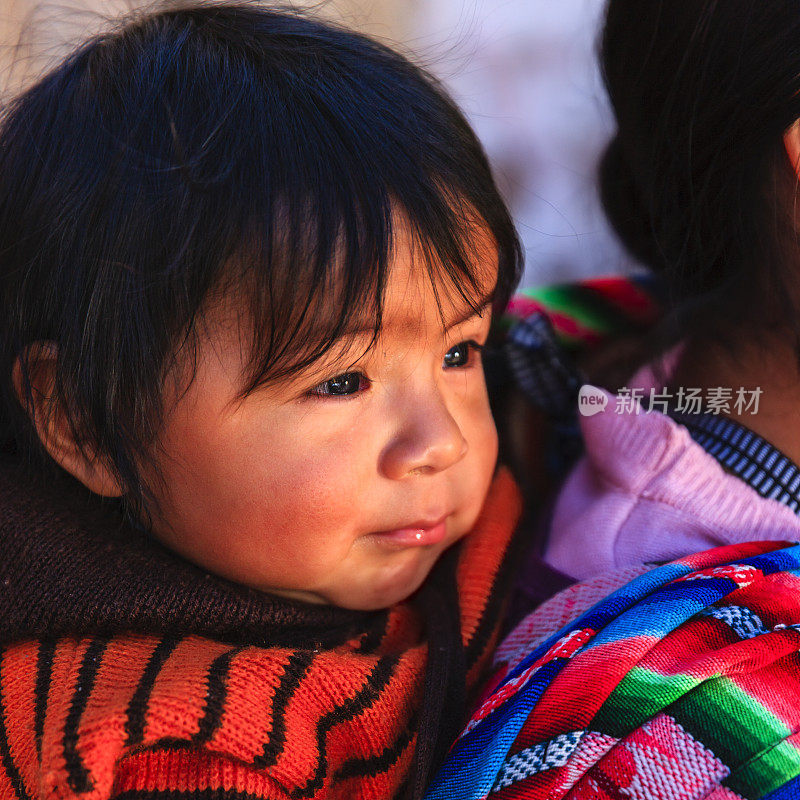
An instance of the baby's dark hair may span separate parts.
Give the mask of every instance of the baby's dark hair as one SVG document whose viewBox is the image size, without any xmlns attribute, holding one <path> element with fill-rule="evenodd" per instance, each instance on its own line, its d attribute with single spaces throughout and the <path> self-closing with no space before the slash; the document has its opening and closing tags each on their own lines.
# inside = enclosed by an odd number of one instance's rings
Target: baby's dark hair
<svg viewBox="0 0 800 800">
<path fill-rule="evenodd" d="M 794 199 L 797 182 L 783 146 L 782 135 L 800 116 L 800 6 L 789 0 L 609 0 L 601 43 L 601 66 L 619 128 L 601 164 L 602 197 L 607 214 L 629 250 L 649 267 L 665 276 L 675 312 L 670 336 L 698 335 L 726 342 L 732 332 L 755 331 L 773 325 L 793 331 L 800 345 L 800 257 Z"/>
<path fill-rule="evenodd" d="M 391 257 L 394 225 L 399 213 L 426 255 L 426 267 L 477 309 L 481 264 L 469 247 L 478 225 L 490 233 L 499 254 L 499 275 L 492 303 L 502 309 L 521 274 L 521 252 L 513 224 L 495 186 L 483 150 L 460 111 L 430 75 L 372 39 L 298 13 L 241 2 L 183 2 L 127 17 L 114 29 L 91 38 L 4 109 L 0 129 L 0 265 L 2 285 L 2 413 L 4 440 L 20 453 L 49 463 L 29 416 L 33 398 L 26 354 L 34 342 L 54 342 L 58 353 L 53 396 L 87 454 L 102 453 L 126 492 L 129 509 L 144 510 L 150 497 L 141 469 L 151 458 L 163 415 L 162 386 L 179 353 L 194 353 L 193 332 L 207 300 L 217 291 L 241 290 L 253 330 L 244 394 L 314 362 L 331 347 L 355 316 L 367 318 L 377 337 L 381 324 L 381 301 Z M 20 358 L 25 403 L 20 404 L 11 377 Z"/>
</svg>

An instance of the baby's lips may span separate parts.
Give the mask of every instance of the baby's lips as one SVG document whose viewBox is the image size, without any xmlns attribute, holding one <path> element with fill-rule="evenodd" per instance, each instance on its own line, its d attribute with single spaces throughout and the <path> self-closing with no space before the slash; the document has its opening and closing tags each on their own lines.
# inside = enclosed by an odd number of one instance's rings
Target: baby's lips
<svg viewBox="0 0 800 800">
<path fill-rule="evenodd" d="M 404 546 L 423 546 L 440 543 L 446 536 L 446 522 L 449 515 L 445 515 L 436 521 L 420 521 L 411 523 L 405 527 L 392 530 L 376 532 L 374 536 L 384 542 Z"/>
</svg>

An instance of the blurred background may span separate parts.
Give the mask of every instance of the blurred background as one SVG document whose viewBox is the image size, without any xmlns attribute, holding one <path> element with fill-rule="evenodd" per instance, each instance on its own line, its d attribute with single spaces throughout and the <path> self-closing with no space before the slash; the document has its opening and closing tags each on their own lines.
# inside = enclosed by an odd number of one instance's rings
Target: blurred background
<svg viewBox="0 0 800 800">
<path fill-rule="evenodd" d="M 595 62 L 595 46 L 604 0 L 334 0 L 294 2 L 377 37 L 412 57 L 441 79 L 465 111 L 487 150 L 497 179 L 514 215 L 526 252 L 526 271 L 522 286 L 534 286 L 589 276 L 627 273 L 633 265 L 606 225 L 599 203 L 595 178 L 597 160 L 614 128 Z M 9 98 L 86 37 L 132 7 L 157 7 L 159 3 L 123 0 L 0 0 L 0 93 Z"/>
</svg>

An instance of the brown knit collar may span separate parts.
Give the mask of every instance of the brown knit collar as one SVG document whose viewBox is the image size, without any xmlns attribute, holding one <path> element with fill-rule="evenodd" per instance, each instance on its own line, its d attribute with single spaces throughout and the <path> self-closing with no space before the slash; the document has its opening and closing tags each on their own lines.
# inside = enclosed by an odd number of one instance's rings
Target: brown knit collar
<svg viewBox="0 0 800 800">
<path fill-rule="evenodd" d="M 54 638 L 69 635 L 110 634 L 128 631 L 177 636 L 193 633 L 229 642 L 291 647 L 308 646 L 311 641 L 325 648 L 383 627 L 386 612 L 360 612 L 283 600 L 208 573 L 128 524 L 119 514 L 68 477 L 50 482 L 32 474 L 18 462 L 5 456 L 0 465 L 0 645 L 36 637 Z"/>
</svg>

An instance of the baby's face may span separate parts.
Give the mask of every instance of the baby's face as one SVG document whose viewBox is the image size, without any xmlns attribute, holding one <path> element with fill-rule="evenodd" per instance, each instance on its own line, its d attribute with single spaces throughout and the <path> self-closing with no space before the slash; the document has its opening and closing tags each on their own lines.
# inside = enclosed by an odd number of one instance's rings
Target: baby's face
<svg viewBox="0 0 800 800">
<path fill-rule="evenodd" d="M 490 412 L 480 355 L 469 342 L 484 344 L 490 328 L 490 308 L 485 306 L 482 316 L 473 315 L 463 300 L 442 298 L 445 324 L 461 320 L 444 332 L 427 272 L 418 264 L 413 268 L 411 248 L 400 240 L 385 294 L 384 322 L 379 342 L 343 374 L 342 365 L 333 363 L 348 342 L 290 380 L 259 389 L 237 401 L 245 363 L 237 323 L 237 309 L 223 303 L 213 309 L 198 345 L 198 370 L 188 392 L 175 403 L 166 418 L 160 466 L 167 492 L 157 495 L 162 511 L 154 520 L 154 533 L 164 544 L 212 572 L 265 592 L 302 600 L 364 610 L 382 608 L 405 599 L 420 586 L 443 551 L 467 533 L 475 524 L 493 475 L 497 454 L 497 434 Z M 485 289 L 491 293 L 497 277 L 497 255 L 489 240 L 476 242 L 477 252 L 485 252 Z M 354 355 L 362 354 L 371 336 L 351 341 Z"/>
</svg>

